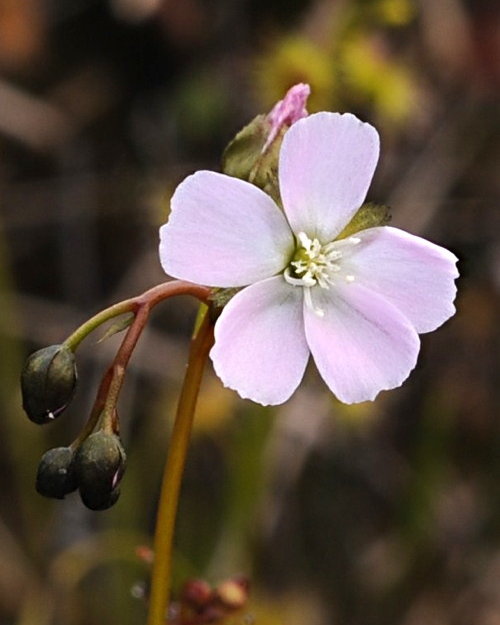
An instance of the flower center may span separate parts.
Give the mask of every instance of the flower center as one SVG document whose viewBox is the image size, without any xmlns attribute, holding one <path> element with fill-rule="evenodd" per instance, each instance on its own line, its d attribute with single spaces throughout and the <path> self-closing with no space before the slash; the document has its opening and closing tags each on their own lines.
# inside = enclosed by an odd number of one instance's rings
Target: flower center
<svg viewBox="0 0 500 625">
<path fill-rule="evenodd" d="M 317 238 L 311 239 L 302 231 L 297 236 L 299 245 L 290 264 L 284 271 L 284 277 L 287 282 L 295 286 L 304 286 L 306 305 L 310 308 L 319 316 L 324 316 L 324 310 L 313 306 L 311 288 L 317 286 L 324 289 L 328 289 L 339 279 L 349 283 L 355 281 L 355 276 L 350 273 L 344 273 L 342 265 L 342 259 L 348 248 L 358 244 L 362 240 L 358 237 L 350 237 L 322 245 Z"/>
</svg>

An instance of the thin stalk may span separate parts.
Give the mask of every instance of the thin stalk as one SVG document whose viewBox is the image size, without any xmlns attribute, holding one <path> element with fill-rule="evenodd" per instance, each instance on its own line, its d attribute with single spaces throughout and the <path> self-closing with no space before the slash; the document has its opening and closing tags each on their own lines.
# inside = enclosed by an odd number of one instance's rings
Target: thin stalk
<svg viewBox="0 0 500 625">
<path fill-rule="evenodd" d="M 103 323 L 114 317 L 127 312 L 133 312 L 135 317 L 112 363 L 107 370 L 100 384 L 93 407 L 87 422 L 79 435 L 71 445 L 75 450 L 92 432 L 103 414 L 105 428 L 115 430 L 118 426 L 116 416 L 116 404 L 129 360 L 147 322 L 152 308 L 160 302 L 172 296 L 186 294 L 193 295 L 205 303 L 211 291 L 206 287 L 182 281 L 174 280 L 156 286 L 136 297 L 118 303 L 100 312 L 79 327 L 64 343 L 73 351 L 85 337 Z"/>
<path fill-rule="evenodd" d="M 112 363 L 107 370 L 100 384 L 94 404 L 88 420 L 78 437 L 71 445 L 75 450 L 91 434 L 100 418 L 103 417 L 103 424 L 106 429 L 115 433 L 117 428 L 116 413 L 116 405 L 123 382 L 127 365 L 149 317 L 150 309 L 148 304 L 142 304 L 139 308 L 132 324 L 129 328 L 123 341 Z"/>
<path fill-rule="evenodd" d="M 116 406 L 118 398 L 124 379 L 127 366 L 133 351 L 140 337 L 149 317 L 150 309 L 149 304 L 142 304 L 138 310 L 133 323 L 128 330 L 124 339 L 109 370 L 110 380 L 103 408 L 103 426 L 117 434 L 118 425 L 116 415 Z"/>
<path fill-rule="evenodd" d="M 146 303 L 151 309 L 159 302 L 175 295 L 192 295 L 205 302 L 210 294 L 210 290 L 206 287 L 179 280 L 173 280 L 156 286 L 146 291 L 140 295 L 120 302 L 109 307 L 101 311 L 86 321 L 78 328 L 63 343 L 73 351 L 78 347 L 82 340 L 98 327 L 109 320 L 125 313 L 132 313 L 136 314 L 140 307 Z"/>
<path fill-rule="evenodd" d="M 154 546 L 154 557 L 147 625 L 165 625 L 170 595 L 172 568 L 173 540 L 181 483 L 189 444 L 195 408 L 205 365 L 209 351 L 213 343 L 213 324 L 207 312 L 191 344 L 187 368 L 180 396 L 175 420 L 169 444 L 169 451 L 164 471 L 156 522 Z"/>
</svg>

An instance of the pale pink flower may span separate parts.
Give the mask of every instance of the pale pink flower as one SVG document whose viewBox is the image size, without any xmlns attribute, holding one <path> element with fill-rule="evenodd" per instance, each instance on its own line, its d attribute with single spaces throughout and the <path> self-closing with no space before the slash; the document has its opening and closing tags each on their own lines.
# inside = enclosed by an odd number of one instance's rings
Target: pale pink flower
<svg viewBox="0 0 500 625">
<path fill-rule="evenodd" d="M 164 269 L 170 276 L 216 287 L 243 287 L 224 308 L 215 326 L 215 344 L 210 353 L 217 374 L 226 386 L 263 405 L 286 402 L 301 381 L 310 353 L 327 385 L 339 399 L 349 404 L 375 398 L 379 391 L 400 386 L 415 365 L 420 345 L 418 333 L 431 332 L 454 314 L 456 257 L 446 249 L 393 227 L 373 227 L 341 240 L 335 240 L 363 202 L 378 160 L 379 138 L 376 130 L 352 114 L 317 113 L 294 123 L 284 136 L 279 162 L 279 181 L 284 213 L 264 191 L 242 180 L 203 170 L 185 179 L 173 194 L 171 219 L 161 229 L 160 257 Z"/>
<path fill-rule="evenodd" d="M 308 113 L 305 107 L 308 98 L 310 94 L 310 88 L 309 84 L 299 83 L 289 89 L 282 100 L 277 102 L 267 116 L 267 120 L 271 123 L 271 128 L 265 144 L 261 150 L 264 152 L 277 136 L 283 126 L 290 126 L 297 121 L 307 116 Z"/>
</svg>

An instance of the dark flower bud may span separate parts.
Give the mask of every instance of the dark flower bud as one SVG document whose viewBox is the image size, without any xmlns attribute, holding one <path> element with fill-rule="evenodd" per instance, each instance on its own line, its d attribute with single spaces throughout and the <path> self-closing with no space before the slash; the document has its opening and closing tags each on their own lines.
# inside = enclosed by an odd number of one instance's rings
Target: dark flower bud
<svg viewBox="0 0 500 625">
<path fill-rule="evenodd" d="M 48 450 L 42 457 L 39 464 L 36 479 L 36 489 L 38 493 L 46 497 L 62 499 L 69 493 L 77 489 L 77 483 L 73 465 L 73 450 L 68 447 L 60 447 Z"/>
<path fill-rule="evenodd" d="M 26 362 L 21 375 L 21 383 L 23 407 L 30 419 L 36 423 L 41 424 L 48 423 L 62 413 L 72 399 L 76 386 L 77 376 L 74 353 L 64 344 L 46 347 L 31 354 Z"/>
<path fill-rule="evenodd" d="M 92 510 L 102 510 L 108 508 L 114 504 L 118 498 L 119 494 L 118 486 L 124 473 L 126 462 L 126 455 L 118 436 L 100 430 L 89 436 L 82 444 L 76 453 L 74 464 L 81 497 L 84 504 Z"/>
</svg>

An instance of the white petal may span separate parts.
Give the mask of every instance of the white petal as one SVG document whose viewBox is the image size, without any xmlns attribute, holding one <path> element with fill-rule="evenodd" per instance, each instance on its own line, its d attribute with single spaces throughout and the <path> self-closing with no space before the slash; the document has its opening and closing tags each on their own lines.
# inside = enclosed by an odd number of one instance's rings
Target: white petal
<svg viewBox="0 0 500 625">
<path fill-rule="evenodd" d="M 282 403 L 288 399 L 300 383 L 309 357 L 309 353 L 304 334 L 303 309 L 303 290 L 287 284 L 281 275 L 249 286 L 233 297 L 223 310 L 215 325 L 215 344 L 210 353 L 217 374 L 226 386 L 237 391 L 241 397 L 250 399 L 263 405 L 273 405 Z"/>
<path fill-rule="evenodd" d="M 174 277 L 212 286 L 225 287 L 242 286 L 272 276 L 284 268 L 293 250 L 294 240 L 288 224 L 283 214 L 271 198 L 257 187 L 239 179 L 210 171 L 200 171 L 186 178 L 177 188 L 171 200 L 172 211 L 167 224 L 160 229 L 160 259 L 165 272 Z"/>
<path fill-rule="evenodd" d="M 362 242 L 354 248 L 348 263 L 348 272 L 356 276 L 356 281 L 377 292 L 397 307 L 413 324 L 418 333 L 422 333 L 434 330 L 455 313 L 454 301 L 456 294 L 455 280 L 458 276 L 456 256 L 447 250 L 424 239 L 391 227 L 377 227 L 356 234 Z"/>
<path fill-rule="evenodd" d="M 279 170 L 280 190 L 286 215 L 294 232 L 304 232 L 311 238 L 317 237 L 322 244 L 332 241 L 348 222 L 364 200 L 378 160 L 379 150 L 379 139 L 377 131 L 371 125 L 362 122 L 353 115 L 323 112 L 312 115 L 296 122 L 285 134 L 280 153 Z"/>
<path fill-rule="evenodd" d="M 377 294 L 356 283 L 336 286 L 330 290 L 315 288 L 312 295 L 315 306 L 323 310 L 324 316 L 320 317 L 309 308 L 305 309 L 305 325 L 307 341 L 320 374 L 336 396 L 345 403 L 354 403 L 374 399 L 379 391 L 397 387 L 404 381 L 415 366 L 419 350 L 419 338 L 410 322 L 392 305 Z"/>
</svg>

